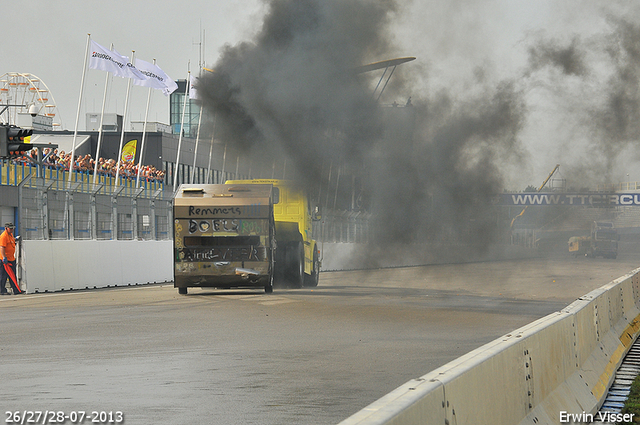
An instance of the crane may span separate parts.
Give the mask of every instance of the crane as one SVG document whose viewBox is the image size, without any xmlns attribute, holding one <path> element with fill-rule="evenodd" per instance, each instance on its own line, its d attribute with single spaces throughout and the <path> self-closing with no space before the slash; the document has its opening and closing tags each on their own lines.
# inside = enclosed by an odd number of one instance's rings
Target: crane
<svg viewBox="0 0 640 425">
<path fill-rule="evenodd" d="M 540 192 L 560 167 L 560 164 L 556 164 L 556 165 L 549 175 L 544 181 L 540 187 L 536 190 L 536 192 Z M 515 220 L 523 215 L 528 207 L 529 206 L 525 206 L 521 212 L 511 220 L 510 228 L 514 228 L 513 227 Z"/>
</svg>

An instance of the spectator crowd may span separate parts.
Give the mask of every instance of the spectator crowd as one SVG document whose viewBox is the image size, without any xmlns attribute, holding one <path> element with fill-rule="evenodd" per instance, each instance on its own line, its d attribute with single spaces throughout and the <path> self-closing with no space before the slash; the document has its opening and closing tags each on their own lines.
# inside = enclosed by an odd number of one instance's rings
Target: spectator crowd
<svg viewBox="0 0 640 425">
<path fill-rule="evenodd" d="M 71 162 L 71 153 L 66 153 L 57 149 L 43 148 L 43 165 L 52 169 L 69 170 Z M 89 174 L 94 173 L 96 163 L 89 153 L 88 155 L 77 155 L 74 161 L 73 170 Z M 97 174 L 102 175 L 111 176 L 115 177 L 117 169 L 117 163 L 115 159 L 110 159 L 98 158 Z M 140 175 L 141 180 L 162 182 L 165 178 L 165 172 L 157 169 L 153 166 L 143 166 Z M 131 162 L 120 161 L 120 165 L 119 176 L 133 179 L 137 178 L 139 164 L 135 164 Z M 13 160 L 17 163 L 30 165 L 37 164 L 38 148 L 34 148 L 24 155 Z"/>
</svg>

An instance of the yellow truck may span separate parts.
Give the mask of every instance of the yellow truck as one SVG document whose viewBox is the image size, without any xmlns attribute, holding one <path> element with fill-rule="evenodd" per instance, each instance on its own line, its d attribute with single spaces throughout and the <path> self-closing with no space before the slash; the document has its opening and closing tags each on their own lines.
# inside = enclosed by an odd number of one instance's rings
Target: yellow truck
<svg viewBox="0 0 640 425">
<path fill-rule="evenodd" d="M 591 228 L 591 232 L 590 236 L 575 236 L 570 238 L 568 242 L 569 252 L 575 256 L 595 257 L 600 256 L 607 258 L 616 259 L 618 251 L 618 242 L 620 238 L 612 222 L 593 221 Z"/>
<path fill-rule="evenodd" d="M 304 190 L 294 182 L 289 180 L 269 179 L 253 179 L 251 180 L 230 180 L 225 183 L 231 185 L 243 184 L 272 185 L 274 189 L 274 195 L 273 206 L 275 222 L 276 255 L 275 264 L 276 283 L 283 282 L 294 288 L 307 287 L 314 287 L 318 285 L 321 262 L 321 254 L 318 243 L 312 237 L 312 222 L 320 219 L 318 207 L 312 205 Z"/>
<path fill-rule="evenodd" d="M 179 293 L 185 295 L 190 287 L 237 288 L 263 288 L 267 294 L 273 291 L 275 255 L 276 251 L 273 188 L 272 184 L 236 184 L 232 185 L 219 184 L 215 185 L 181 185 L 174 199 L 173 211 L 174 223 L 174 287 L 178 288 Z"/>
<path fill-rule="evenodd" d="M 590 244 L 590 236 L 575 236 L 569 238 L 568 245 L 568 249 L 570 253 L 576 257 L 581 256 L 586 256 L 588 252 Z"/>
</svg>

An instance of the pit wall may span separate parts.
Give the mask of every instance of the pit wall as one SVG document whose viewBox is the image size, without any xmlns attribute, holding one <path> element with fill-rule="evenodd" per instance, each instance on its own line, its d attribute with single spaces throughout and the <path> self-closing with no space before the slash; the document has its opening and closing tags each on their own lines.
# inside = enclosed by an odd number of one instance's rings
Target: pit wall
<svg viewBox="0 0 640 425">
<path fill-rule="evenodd" d="M 617 369 L 640 330 L 638 300 L 640 296 L 640 268 L 631 273 L 585 295 L 559 312 L 553 313 L 477 349 L 417 379 L 413 379 L 339 424 L 344 425 L 473 424 L 524 425 L 561 424 L 560 412 L 594 414 L 602 404 Z"/>
<path fill-rule="evenodd" d="M 20 257 L 18 275 L 22 288 L 29 293 L 131 285 L 173 281 L 172 241 L 141 241 L 49 240 L 28 240 L 21 242 Z"/>
</svg>

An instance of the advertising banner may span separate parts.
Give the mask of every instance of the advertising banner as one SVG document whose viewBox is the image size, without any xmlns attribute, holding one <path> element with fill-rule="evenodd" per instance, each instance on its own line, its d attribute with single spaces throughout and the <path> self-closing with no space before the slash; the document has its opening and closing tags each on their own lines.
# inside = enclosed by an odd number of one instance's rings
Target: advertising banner
<svg viewBox="0 0 640 425">
<path fill-rule="evenodd" d="M 598 207 L 613 206 L 640 206 L 640 193 L 551 193 L 506 193 L 500 194 L 497 200 L 497 205 L 512 206 L 555 206 L 559 205 L 574 206 L 594 206 Z"/>
</svg>

